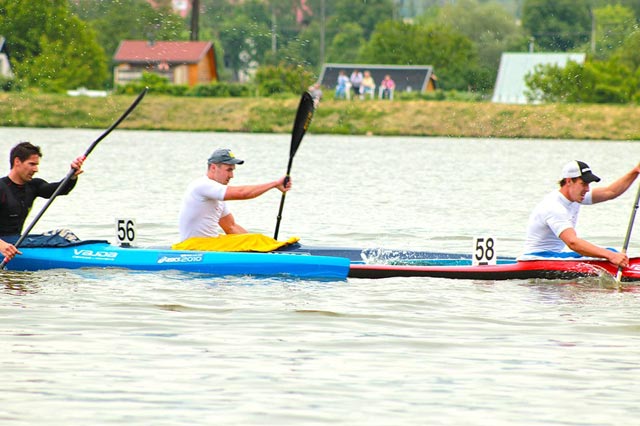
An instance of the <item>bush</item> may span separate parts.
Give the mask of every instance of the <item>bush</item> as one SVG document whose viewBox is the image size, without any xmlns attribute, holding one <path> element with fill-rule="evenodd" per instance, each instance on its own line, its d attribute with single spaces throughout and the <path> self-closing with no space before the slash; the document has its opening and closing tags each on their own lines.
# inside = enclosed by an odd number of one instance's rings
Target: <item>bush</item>
<svg viewBox="0 0 640 426">
<path fill-rule="evenodd" d="M 180 89 L 174 89 L 175 86 L 170 84 L 168 78 L 153 73 L 143 72 L 140 80 L 130 82 L 125 85 L 118 85 L 115 89 L 116 93 L 123 94 L 135 94 L 141 92 L 146 87 L 148 87 L 150 92 L 157 93 L 172 94 L 180 91 Z"/>
<path fill-rule="evenodd" d="M 314 76 L 300 67 L 286 66 L 268 66 L 260 68 L 256 74 L 256 84 L 247 84 L 223 82 L 215 82 L 207 84 L 199 84 L 193 87 L 171 84 L 167 78 L 153 73 L 143 72 L 142 77 L 139 81 L 133 81 L 125 85 L 120 85 L 115 88 L 115 93 L 122 94 L 135 94 L 140 92 L 147 86 L 152 93 L 176 96 L 211 97 L 250 97 L 258 94 L 264 96 L 282 96 L 286 97 L 304 92 L 315 80 Z"/>
<path fill-rule="evenodd" d="M 255 92 L 254 86 L 247 84 L 220 82 L 214 82 L 209 84 L 199 84 L 188 90 L 185 96 L 206 97 L 249 97 Z"/>
<path fill-rule="evenodd" d="M 14 91 L 12 92 L 17 92 L 22 90 L 22 87 L 16 79 L 7 77 L 0 76 L 0 91 L 9 92 Z"/>
<path fill-rule="evenodd" d="M 580 64 L 571 61 L 563 68 L 556 65 L 537 66 L 534 72 L 526 77 L 526 82 L 529 89 L 527 95 L 530 100 L 537 100 L 545 102 L 586 103 L 615 103 L 619 104 L 628 103 L 635 100 L 638 92 L 640 76 L 633 72 L 623 63 L 614 59 L 606 61 L 593 61 Z"/>
<path fill-rule="evenodd" d="M 261 82 L 259 85 L 259 93 L 264 96 L 270 96 L 276 94 L 282 93 L 288 91 L 284 82 L 278 79 L 271 79 Z"/>
<path fill-rule="evenodd" d="M 296 67 L 289 65 L 280 65 L 278 66 L 262 66 L 257 69 L 255 77 L 255 82 L 258 87 L 259 94 L 263 96 L 270 96 L 276 94 L 284 93 L 299 94 L 305 91 L 316 79 L 314 75 L 310 72 L 301 67 Z"/>
<path fill-rule="evenodd" d="M 394 98 L 400 100 L 415 100 L 438 101 L 454 101 L 475 102 L 484 101 L 484 95 L 478 92 L 460 91 L 453 90 L 447 91 L 439 89 L 434 91 L 422 93 L 416 91 L 408 92 L 397 92 L 394 94 Z"/>
</svg>

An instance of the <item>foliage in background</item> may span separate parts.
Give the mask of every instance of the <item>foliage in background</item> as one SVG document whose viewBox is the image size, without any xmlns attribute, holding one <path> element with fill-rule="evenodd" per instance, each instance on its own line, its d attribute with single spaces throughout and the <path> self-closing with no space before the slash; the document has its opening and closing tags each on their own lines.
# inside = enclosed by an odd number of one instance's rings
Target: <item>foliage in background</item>
<svg viewBox="0 0 640 426">
<path fill-rule="evenodd" d="M 20 91 L 24 88 L 19 85 L 19 83 L 14 78 L 8 77 L 0 76 L 0 91 L 8 92 L 13 91 Z"/>
<path fill-rule="evenodd" d="M 594 53 L 594 58 L 602 60 L 606 59 L 622 45 L 627 37 L 637 28 L 635 15 L 632 9 L 619 5 L 606 5 L 605 7 L 593 9 L 593 12 L 596 25 L 595 30 L 596 37 L 595 42 L 596 51 Z"/>
<path fill-rule="evenodd" d="M 256 89 L 254 85 L 249 83 L 217 82 L 207 84 L 199 84 L 188 90 L 185 94 L 186 96 L 203 97 L 250 97 L 255 95 Z"/>
<path fill-rule="evenodd" d="M 266 47 L 271 44 L 268 28 L 261 23 L 255 21 L 244 15 L 236 15 L 220 24 L 219 29 L 219 35 L 221 42 L 225 47 L 224 64 L 232 70 L 234 80 L 240 79 L 240 73 L 248 73 L 250 69 L 263 60 Z"/>
<path fill-rule="evenodd" d="M 95 88 L 103 86 L 108 74 L 106 57 L 104 51 L 97 41 L 96 33 L 84 22 L 70 12 L 67 0 L 0 0 L 0 34 L 8 35 L 6 43 L 16 80 L 21 85 L 37 88 L 47 91 L 58 91 L 83 86 Z"/>
<path fill-rule="evenodd" d="M 109 58 L 113 57 L 117 48 L 122 40 L 188 40 L 189 35 L 183 19 L 172 11 L 168 1 L 154 9 L 147 1 L 133 0 L 115 0 L 107 1 L 85 0 L 70 0 L 71 9 L 77 16 L 90 24 L 98 36 L 98 41 L 105 51 Z"/>
<path fill-rule="evenodd" d="M 529 89 L 528 98 L 533 101 L 575 103 L 626 103 L 640 100 L 638 73 L 633 71 L 618 61 L 611 60 L 609 61 L 600 61 L 588 62 L 583 65 L 571 61 L 563 68 L 553 65 L 544 65 L 537 68 L 536 72 L 528 76 L 526 80 Z"/>
<path fill-rule="evenodd" d="M 265 96 L 284 93 L 299 94 L 306 90 L 315 80 L 314 74 L 302 67 L 297 67 L 290 65 L 283 64 L 278 66 L 265 66 L 258 69 L 255 76 L 255 82 L 258 87 L 258 91 L 260 95 Z"/>
<path fill-rule="evenodd" d="M 522 13 L 522 24 L 524 28 L 534 39 L 536 48 L 545 51 L 566 52 L 586 44 L 589 40 L 591 27 L 590 5 L 589 0 L 525 0 Z"/>
<path fill-rule="evenodd" d="M 343 26 L 341 31 L 333 37 L 327 48 L 326 61 L 330 63 L 353 63 L 357 61 L 360 48 L 365 42 L 364 33 L 361 26 L 355 23 L 347 22 Z"/>
<path fill-rule="evenodd" d="M 162 94 L 173 94 L 180 95 L 187 91 L 187 85 L 172 85 L 166 77 L 144 71 L 140 80 L 130 82 L 125 85 L 120 85 L 115 88 L 115 92 L 119 94 L 133 94 L 140 93 L 145 87 L 149 89 L 149 93 Z"/>
<path fill-rule="evenodd" d="M 126 40 L 188 40 L 189 36 L 185 21 L 171 10 L 169 2 L 158 1 L 158 8 L 153 8 L 146 0 L 117 0 L 107 1 L 85 0 L 74 0 L 69 2 L 71 11 L 83 20 L 87 22 L 97 35 L 97 40 L 104 50 L 108 59 L 108 74 L 104 83 L 100 86 L 111 87 L 113 82 L 112 71 L 115 65 L 112 59 L 121 41 Z"/>
<path fill-rule="evenodd" d="M 528 97 L 533 100 L 546 102 L 583 103 L 617 103 L 640 102 L 640 30 L 636 30 L 626 36 L 619 46 L 605 59 L 600 60 L 595 57 L 589 57 L 583 65 L 571 62 L 563 69 L 556 66 L 543 66 L 527 77 L 526 82 L 529 89 Z M 621 16 L 626 16 L 630 9 L 620 8 Z"/>
<path fill-rule="evenodd" d="M 536 51 L 579 51 L 589 53 L 587 62 L 573 78 L 581 84 L 571 89 L 554 70 L 540 70 L 541 75 L 531 80 L 540 99 L 560 99 L 564 102 L 619 102 L 636 97 L 633 91 L 640 62 L 640 35 L 637 30 L 640 5 L 639 0 L 460 0 L 452 1 L 432 0 L 331 0 L 309 0 L 305 2 L 286 0 L 201 0 L 199 39 L 214 42 L 220 83 L 191 88 L 152 82 L 157 92 L 189 96 L 279 95 L 299 92 L 315 81 L 324 62 L 406 65 L 433 65 L 441 87 L 447 90 L 478 92 L 485 99 L 495 81 L 502 51 L 527 51 L 531 39 Z M 36 89 L 57 92 L 82 86 L 90 88 L 111 88 L 112 58 L 120 41 L 127 39 L 188 40 L 190 17 L 182 18 L 170 10 L 171 0 L 156 0 L 153 7 L 145 0 L 0 0 L 0 34 L 7 37 L 6 47 L 16 75 L 14 81 L 0 80 L 0 90 Z M 550 87 L 567 89 L 565 94 L 546 92 Z M 595 23 L 595 39 L 591 40 L 591 24 Z M 516 24 L 515 17 L 522 17 L 522 26 Z"/>
<path fill-rule="evenodd" d="M 439 24 L 419 25 L 406 24 L 398 21 L 385 21 L 377 26 L 370 40 L 363 48 L 360 56 L 363 63 L 380 64 L 425 65 L 433 65 L 439 81 L 445 89 L 451 89 L 466 90 L 469 83 L 464 77 L 467 69 L 477 67 L 477 56 L 472 44 L 468 38 L 448 27 Z"/>
<path fill-rule="evenodd" d="M 464 76 L 468 85 L 478 91 L 485 92 L 491 89 L 495 82 L 502 52 L 521 51 L 527 46 L 527 39 L 521 28 L 503 6 L 495 2 L 481 3 L 476 0 L 459 0 L 454 3 L 447 4 L 441 7 L 434 7 L 426 14 L 419 18 L 418 22 L 425 24 L 434 24 L 439 23 L 466 37 L 473 43 L 473 47 L 477 53 L 477 65 L 468 64 Z"/>
<path fill-rule="evenodd" d="M 143 72 L 142 77 L 139 81 L 130 82 L 125 85 L 120 85 L 116 87 L 116 93 L 132 95 L 139 93 L 146 87 L 153 94 L 161 94 L 175 96 L 210 97 L 248 97 L 253 95 L 255 91 L 255 87 L 251 84 L 232 83 L 224 82 L 214 82 L 206 84 L 200 84 L 190 87 L 185 84 L 171 84 L 167 78 L 153 73 Z"/>
</svg>

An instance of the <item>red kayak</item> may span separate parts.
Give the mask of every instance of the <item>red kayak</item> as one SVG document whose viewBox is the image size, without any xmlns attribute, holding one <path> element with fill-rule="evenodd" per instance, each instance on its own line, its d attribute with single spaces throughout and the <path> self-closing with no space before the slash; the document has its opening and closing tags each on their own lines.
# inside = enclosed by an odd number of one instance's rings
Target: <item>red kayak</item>
<svg viewBox="0 0 640 426">
<path fill-rule="evenodd" d="M 454 264 L 449 265 L 443 264 L 429 266 L 413 265 L 354 264 L 350 265 L 349 277 L 356 278 L 422 277 L 430 277 L 460 279 L 493 280 L 524 279 L 573 279 L 583 277 L 593 277 L 607 274 L 616 277 L 618 267 L 604 260 L 586 260 L 582 259 L 568 260 L 548 260 L 533 260 L 504 262 L 496 265 L 482 265 L 478 266 Z M 622 281 L 640 281 L 640 258 L 631 258 L 629 267 L 623 269 Z"/>
</svg>

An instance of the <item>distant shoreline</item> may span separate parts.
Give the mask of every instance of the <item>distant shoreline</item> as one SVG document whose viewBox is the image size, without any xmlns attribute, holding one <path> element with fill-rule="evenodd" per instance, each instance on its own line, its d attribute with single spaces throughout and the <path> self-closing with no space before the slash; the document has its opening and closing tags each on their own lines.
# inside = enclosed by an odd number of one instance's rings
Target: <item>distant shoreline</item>
<svg viewBox="0 0 640 426">
<path fill-rule="evenodd" d="M 319 104 L 308 133 L 389 136 L 425 136 L 503 138 L 620 140 L 640 140 L 640 107 L 633 105 L 587 105 L 579 104 L 511 105 L 487 103 L 436 101 L 339 100 L 325 99 Z M 118 128 L 141 130 L 242 132 L 267 133 L 290 133 L 298 102 L 298 98 L 191 98 L 154 95 L 150 93 Z M 128 107 L 136 96 L 112 95 L 105 98 L 73 97 L 62 95 L 23 93 L 0 93 L 0 127 L 103 128 L 108 128 Z"/>
</svg>

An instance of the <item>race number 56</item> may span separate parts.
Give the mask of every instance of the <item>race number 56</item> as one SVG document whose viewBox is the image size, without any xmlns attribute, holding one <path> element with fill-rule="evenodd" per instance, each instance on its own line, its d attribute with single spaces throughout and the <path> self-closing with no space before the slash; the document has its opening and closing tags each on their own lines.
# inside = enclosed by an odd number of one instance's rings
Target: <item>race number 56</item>
<svg viewBox="0 0 640 426">
<path fill-rule="evenodd" d="M 135 229 L 136 225 L 134 219 L 116 219 L 116 238 L 119 245 L 131 245 L 135 240 L 136 234 Z"/>
<path fill-rule="evenodd" d="M 472 257 L 472 263 L 474 266 L 481 265 L 495 265 L 497 260 L 496 249 L 496 240 L 492 237 L 475 237 L 474 240 L 474 249 Z"/>
</svg>

